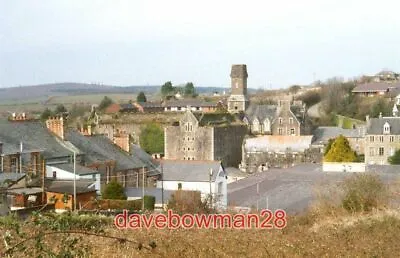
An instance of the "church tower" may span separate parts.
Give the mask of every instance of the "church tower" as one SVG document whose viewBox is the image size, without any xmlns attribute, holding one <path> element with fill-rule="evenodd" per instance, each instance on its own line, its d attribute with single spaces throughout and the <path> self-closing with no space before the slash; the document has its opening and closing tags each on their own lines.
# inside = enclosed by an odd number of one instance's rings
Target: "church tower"
<svg viewBox="0 0 400 258">
<path fill-rule="evenodd" d="M 231 74 L 230 73 L 231 81 L 231 94 L 228 99 L 228 112 L 233 113 L 244 112 L 248 106 L 249 101 L 247 97 L 247 80 L 248 76 L 247 72 L 247 68 L 245 64 L 241 64 L 237 65 L 232 65 Z"/>
</svg>

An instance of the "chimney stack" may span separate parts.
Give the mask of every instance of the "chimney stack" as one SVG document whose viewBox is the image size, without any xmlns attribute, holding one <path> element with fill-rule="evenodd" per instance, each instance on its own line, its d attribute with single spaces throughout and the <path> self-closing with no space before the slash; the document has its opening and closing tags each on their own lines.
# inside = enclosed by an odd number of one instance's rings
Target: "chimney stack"
<svg viewBox="0 0 400 258">
<path fill-rule="evenodd" d="M 46 126 L 50 132 L 54 133 L 57 136 L 63 140 L 65 139 L 65 130 L 66 126 L 65 124 L 64 117 L 62 116 L 58 116 L 54 117 L 50 117 L 46 122 Z"/>
</svg>

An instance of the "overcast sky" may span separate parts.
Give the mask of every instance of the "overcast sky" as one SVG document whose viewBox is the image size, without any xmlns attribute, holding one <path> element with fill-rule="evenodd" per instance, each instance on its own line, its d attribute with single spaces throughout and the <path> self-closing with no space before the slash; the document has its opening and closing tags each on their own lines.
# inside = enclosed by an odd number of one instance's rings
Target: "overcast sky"
<svg viewBox="0 0 400 258">
<path fill-rule="evenodd" d="M 248 83 L 252 88 L 286 87 L 292 84 L 308 84 L 315 79 L 324 79 L 335 76 L 351 77 L 363 74 L 374 74 L 384 68 L 400 72 L 400 2 L 395 0 L 282 0 L 276 1 L 232 0 L 228 1 L 206 0 L 198 1 L 182 0 L 129 0 L 125 1 L 77 0 L 54 1 L 0 0 L 0 87 L 59 82 L 81 82 L 117 85 L 158 85 L 170 80 L 175 84 L 191 81 L 200 86 L 229 86 L 230 80 L 229 76 L 231 64 L 247 63 L 249 76 Z"/>
</svg>

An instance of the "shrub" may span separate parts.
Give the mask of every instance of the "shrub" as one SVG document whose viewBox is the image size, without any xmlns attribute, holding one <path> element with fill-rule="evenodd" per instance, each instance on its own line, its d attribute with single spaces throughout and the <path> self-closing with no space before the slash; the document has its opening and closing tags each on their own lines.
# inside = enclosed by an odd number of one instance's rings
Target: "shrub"
<svg viewBox="0 0 400 258">
<path fill-rule="evenodd" d="M 114 180 L 113 180 L 108 184 L 107 184 L 104 191 L 103 192 L 102 197 L 105 199 L 111 199 L 122 200 L 126 200 L 126 195 L 125 195 L 123 186 L 116 181 Z"/>
<path fill-rule="evenodd" d="M 386 204 L 388 197 L 388 190 L 378 176 L 372 175 L 362 174 L 360 175 L 356 175 L 350 178 L 345 181 L 343 187 L 344 193 L 344 197 L 342 201 L 342 206 L 347 210 L 352 212 L 365 211 L 369 211 L 373 209 Z"/>
<path fill-rule="evenodd" d="M 399 150 L 395 150 L 397 151 L 393 154 L 395 155 L 389 157 L 388 160 L 391 165 L 396 165 L 400 164 L 400 148 Z"/>
<path fill-rule="evenodd" d="M 153 211 L 155 207 L 155 202 L 156 200 L 155 196 L 153 196 L 145 195 L 143 199 L 144 203 L 144 209 L 149 211 Z"/>
<path fill-rule="evenodd" d="M 140 146 L 147 152 L 151 154 L 156 153 L 163 153 L 164 151 L 164 131 L 161 127 L 154 123 L 152 123 L 147 125 L 142 129 L 139 140 L 140 140 Z"/>
<path fill-rule="evenodd" d="M 170 199 L 168 203 L 168 209 L 171 209 L 180 214 L 187 213 L 193 213 L 191 214 L 200 213 L 209 213 L 210 209 L 207 201 L 202 201 L 200 192 L 196 191 L 177 190 L 172 194 Z"/>
</svg>

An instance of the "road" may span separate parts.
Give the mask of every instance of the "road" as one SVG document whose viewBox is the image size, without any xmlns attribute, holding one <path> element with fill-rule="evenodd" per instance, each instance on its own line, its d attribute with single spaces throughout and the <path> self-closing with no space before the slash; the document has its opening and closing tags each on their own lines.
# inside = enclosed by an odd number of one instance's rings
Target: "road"
<svg viewBox="0 0 400 258">
<path fill-rule="evenodd" d="M 316 192 L 326 191 L 337 188 L 338 183 L 342 182 L 347 177 L 351 176 L 353 173 L 329 172 L 331 173 L 322 172 L 322 166 L 319 164 L 302 164 L 297 166 L 285 169 L 273 169 L 260 173 L 252 175 L 246 178 L 228 185 L 228 200 L 230 205 L 248 207 L 257 207 L 257 201 L 259 209 L 265 208 L 269 208 L 270 210 L 283 209 L 289 214 L 299 213 L 304 211 L 315 200 Z M 385 181 L 393 181 L 400 178 L 400 170 L 399 174 L 395 173 L 380 173 Z M 259 192 L 257 195 L 257 182 L 259 185 Z"/>
</svg>

